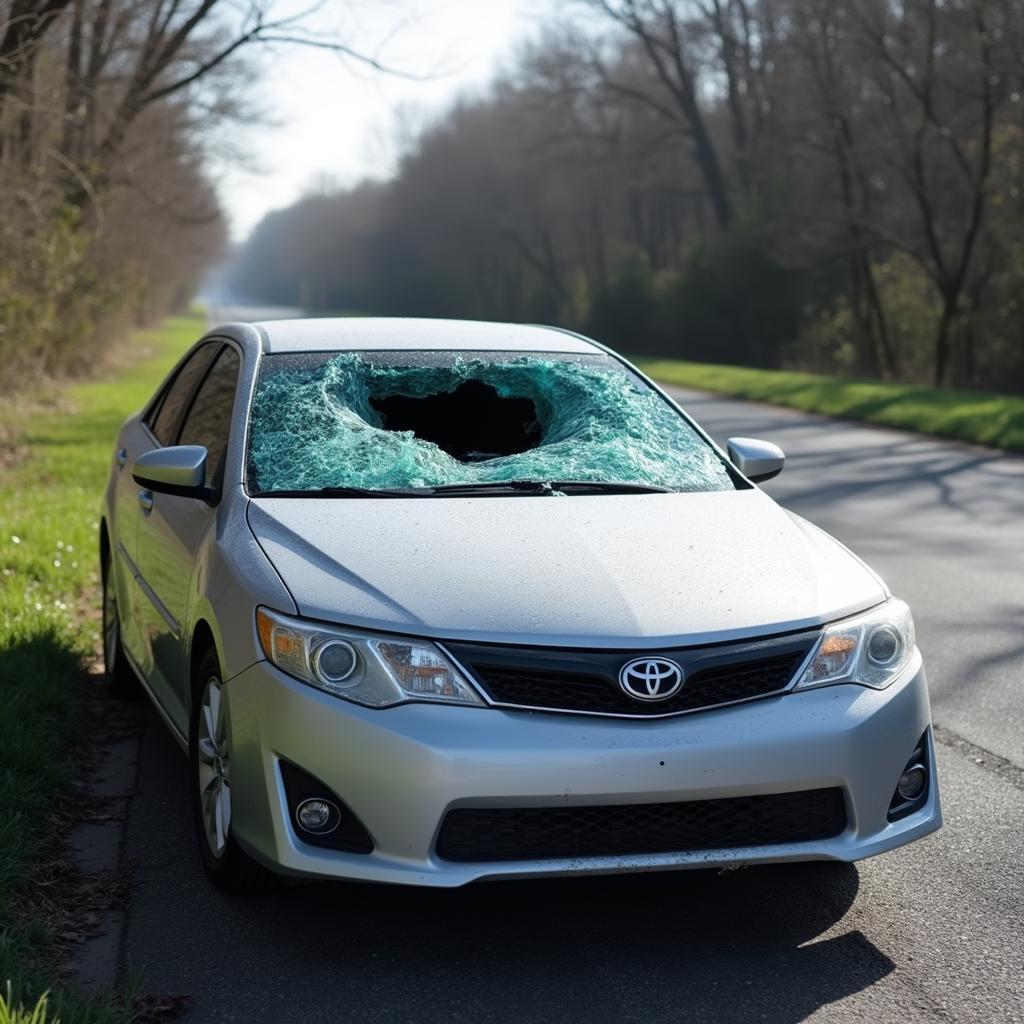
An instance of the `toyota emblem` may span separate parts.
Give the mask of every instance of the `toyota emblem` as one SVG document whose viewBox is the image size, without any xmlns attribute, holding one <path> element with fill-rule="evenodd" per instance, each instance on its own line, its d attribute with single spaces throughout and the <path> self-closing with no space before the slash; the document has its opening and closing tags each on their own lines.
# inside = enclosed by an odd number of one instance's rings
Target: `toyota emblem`
<svg viewBox="0 0 1024 1024">
<path fill-rule="evenodd" d="M 680 690 L 684 681 L 684 674 L 682 669 L 676 662 L 662 658 L 637 658 L 626 663 L 619 672 L 619 683 L 623 690 L 630 696 L 642 701 L 661 701 L 670 698 Z"/>
</svg>

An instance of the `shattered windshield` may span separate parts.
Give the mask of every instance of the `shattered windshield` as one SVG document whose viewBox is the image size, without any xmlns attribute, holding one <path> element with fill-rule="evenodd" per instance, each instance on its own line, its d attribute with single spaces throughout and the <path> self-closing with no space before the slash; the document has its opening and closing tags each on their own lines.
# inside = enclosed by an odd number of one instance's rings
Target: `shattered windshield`
<svg viewBox="0 0 1024 1024">
<path fill-rule="evenodd" d="M 679 491 L 733 490 L 734 484 L 720 457 L 661 396 L 617 360 L 602 354 L 404 351 L 274 354 L 264 357 L 251 410 L 248 480 L 250 493 L 317 492 L 327 489 L 392 490 L 443 488 L 452 485 L 497 485 L 501 482 L 552 481 L 618 482 Z"/>
</svg>

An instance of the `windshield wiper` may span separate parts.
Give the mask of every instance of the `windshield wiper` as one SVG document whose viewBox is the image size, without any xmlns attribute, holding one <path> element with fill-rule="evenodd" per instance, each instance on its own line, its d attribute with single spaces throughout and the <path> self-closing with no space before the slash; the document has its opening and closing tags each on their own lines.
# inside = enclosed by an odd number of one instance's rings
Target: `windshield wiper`
<svg viewBox="0 0 1024 1024">
<path fill-rule="evenodd" d="M 331 486 L 321 488 L 259 491 L 252 494 L 253 498 L 285 497 L 290 498 L 338 498 L 343 497 L 366 498 L 402 498 L 422 496 L 430 493 L 430 488 L 386 489 L 377 489 L 346 486 Z"/>
<path fill-rule="evenodd" d="M 435 496 L 439 495 L 456 496 L 483 494 L 548 494 L 552 492 L 552 485 L 548 482 L 540 480 L 509 480 L 505 481 L 487 481 L 440 485 L 424 489 L 424 492 Z"/>
<path fill-rule="evenodd" d="M 676 493 L 675 489 L 658 485 L 619 481 L 596 481 L 572 480 L 570 481 L 553 481 L 550 485 L 553 490 L 568 493 L 618 493 L 622 494 L 637 493 Z"/>
<path fill-rule="evenodd" d="M 429 489 L 431 494 L 453 496 L 472 496 L 478 494 L 544 495 L 559 492 L 565 494 L 628 493 L 673 493 L 672 489 L 662 486 L 628 482 L 571 480 L 567 481 L 512 480 L 508 481 L 487 481 L 437 486 Z"/>
</svg>

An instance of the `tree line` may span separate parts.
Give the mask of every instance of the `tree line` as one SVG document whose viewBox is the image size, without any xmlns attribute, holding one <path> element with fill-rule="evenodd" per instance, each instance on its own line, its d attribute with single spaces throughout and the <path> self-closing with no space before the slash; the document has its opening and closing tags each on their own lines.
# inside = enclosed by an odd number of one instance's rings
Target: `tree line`
<svg viewBox="0 0 1024 1024">
<path fill-rule="evenodd" d="M 267 301 L 312 309 L 553 322 L 579 328 L 628 351 L 761 366 L 792 366 L 890 379 L 988 389 L 1024 390 L 1024 8 L 1020 0 L 570 0 L 483 97 L 460 102 L 415 137 L 391 180 L 313 194 L 264 218 L 240 253 L 230 278 L 235 289 Z"/>
<path fill-rule="evenodd" d="M 0 393 L 12 391 L 37 375 L 83 371 L 129 326 L 148 322 L 189 301 L 207 267 L 222 257 L 226 239 L 223 213 L 209 174 L 208 141 L 220 127 L 254 114 L 245 96 L 255 71 L 244 55 L 265 44 L 327 47 L 365 60 L 315 22 L 316 7 L 277 6 L 269 0 L 0 0 Z"/>
</svg>

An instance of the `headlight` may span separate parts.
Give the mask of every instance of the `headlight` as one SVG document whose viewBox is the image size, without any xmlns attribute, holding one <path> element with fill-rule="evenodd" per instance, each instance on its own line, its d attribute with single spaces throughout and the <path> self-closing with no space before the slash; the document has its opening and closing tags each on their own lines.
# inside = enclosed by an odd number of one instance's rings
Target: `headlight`
<svg viewBox="0 0 1024 1024">
<path fill-rule="evenodd" d="M 796 689 L 851 682 L 881 689 L 891 684 L 909 663 L 914 651 L 915 638 L 913 621 L 908 606 L 898 599 L 892 599 L 864 614 L 827 626 L 797 684 Z"/>
<path fill-rule="evenodd" d="M 401 637 L 371 634 L 299 619 L 259 607 L 256 614 L 259 638 L 266 657 L 280 669 L 304 682 L 334 695 L 369 707 L 385 707 L 409 701 L 425 701 L 479 706 L 485 703 L 466 679 L 434 644 Z"/>
</svg>

